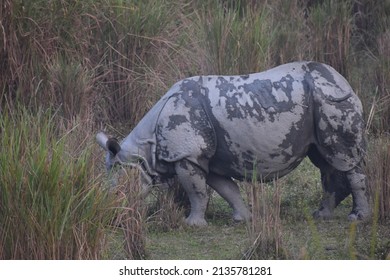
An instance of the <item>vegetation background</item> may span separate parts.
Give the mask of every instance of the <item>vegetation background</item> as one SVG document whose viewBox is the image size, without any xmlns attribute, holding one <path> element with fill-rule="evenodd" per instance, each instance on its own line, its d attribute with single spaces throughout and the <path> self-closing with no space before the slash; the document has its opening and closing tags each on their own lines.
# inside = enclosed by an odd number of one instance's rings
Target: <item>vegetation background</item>
<svg viewBox="0 0 390 280">
<path fill-rule="evenodd" d="M 1 0 L 0 9 L 0 258 L 9 259 L 179 258 L 389 258 L 390 164 L 390 0 L 170 0 Z M 207 230 L 188 229 L 180 223 L 184 211 L 174 200 L 172 194 L 157 191 L 146 205 L 137 199 L 138 177 L 129 170 L 117 192 L 107 191 L 101 151 L 94 144 L 94 136 L 98 130 L 105 130 L 120 138 L 126 135 L 159 98 L 176 81 L 189 76 L 213 74 L 242 74 L 261 71 L 280 64 L 298 60 L 314 60 L 330 64 L 347 78 L 362 101 L 365 109 L 370 147 L 366 158 L 370 195 L 374 211 L 372 222 L 346 225 L 345 215 L 352 201 L 347 201 L 333 221 L 313 221 L 308 213 L 317 206 L 321 193 L 318 173 L 307 161 L 292 175 L 270 185 L 254 183 L 242 184 L 242 189 L 252 207 L 255 222 L 249 225 L 229 225 L 227 205 L 213 196 L 209 204 L 211 225 Z"/>
</svg>

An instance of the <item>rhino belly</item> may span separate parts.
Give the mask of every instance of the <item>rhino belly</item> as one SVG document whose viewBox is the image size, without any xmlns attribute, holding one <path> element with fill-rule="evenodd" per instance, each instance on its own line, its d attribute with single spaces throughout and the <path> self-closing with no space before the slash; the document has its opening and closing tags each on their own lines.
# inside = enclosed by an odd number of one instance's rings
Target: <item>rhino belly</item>
<svg viewBox="0 0 390 280">
<path fill-rule="evenodd" d="M 312 117 L 304 107 L 296 106 L 292 110 L 279 113 L 274 113 L 262 119 L 248 117 L 246 118 L 240 118 L 224 119 L 224 121 L 219 121 L 215 128 L 217 136 L 217 147 L 216 152 L 210 163 L 210 170 L 220 175 L 233 177 L 237 179 L 250 179 L 254 176 L 265 179 L 269 178 L 280 177 L 288 173 L 296 167 L 303 159 L 306 155 L 310 144 L 314 142 L 314 133 Z M 217 114 L 217 119 L 221 120 L 225 116 Z M 265 111 L 262 116 L 267 116 Z"/>
<path fill-rule="evenodd" d="M 223 176 L 227 176 L 242 180 L 252 180 L 253 177 L 266 180 L 284 176 L 293 170 L 303 159 L 306 156 L 310 142 L 305 139 L 296 139 L 300 145 L 288 144 L 285 142 L 280 146 L 270 138 L 254 139 L 254 142 L 242 141 L 247 135 L 243 135 L 242 137 L 232 141 L 230 146 L 224 145 L 219 146 L 213 158 L 211 159 L 209 169 L 213 172 Z M 251 139 L 249 136 L 247 139 Z"/>
</svg>

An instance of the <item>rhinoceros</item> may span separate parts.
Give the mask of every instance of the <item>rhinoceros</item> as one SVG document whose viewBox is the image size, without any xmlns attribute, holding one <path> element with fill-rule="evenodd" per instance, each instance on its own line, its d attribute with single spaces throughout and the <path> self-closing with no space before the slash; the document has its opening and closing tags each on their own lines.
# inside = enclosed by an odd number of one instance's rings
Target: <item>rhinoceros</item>
<svg viewBox="0 0 390 280">
<path fill-rule="evenodd" d="M 242 199 L 236 181 L 255 178 L 265 181 L 281 177 L 292 171 L 307 156 L 320 171 L 323 190 L 323 197 L 319 209 L 313 213 L 316 218 L 330 218 L 334 208 L 352 192 L 353 202 L 352 212 L 348 216 L 350 220 L 363 219 L 369 216 L 370 212 L 366 191 L 366 179 L 362 166 L 366 145 L 364 134 L 365 128 L 361 103 L 349 84 L 336 70 L 325 64 L 308 61 L 284 64 L 263 72 L 236 76 L 225 76 L 211 75 L 190 77 L 176 83 L 169 90 L 149 111 L 121 143 L 101 132 L 97 134 L 97 142 L 107 151 L 105 167 L 109 170 L 116 164 L 138 165 L 150 184 L 157 179 L 161 182 L 175 176 L 188 195 L 191 207 L 190 215 L 185 219 L 189 225 L 206 226 L 205 213 L 208 201 L 207 184 L 223 197 L 233 209 L 233 218 L 238 221 L 250 219 L 250 213 Z"/>
</svg>

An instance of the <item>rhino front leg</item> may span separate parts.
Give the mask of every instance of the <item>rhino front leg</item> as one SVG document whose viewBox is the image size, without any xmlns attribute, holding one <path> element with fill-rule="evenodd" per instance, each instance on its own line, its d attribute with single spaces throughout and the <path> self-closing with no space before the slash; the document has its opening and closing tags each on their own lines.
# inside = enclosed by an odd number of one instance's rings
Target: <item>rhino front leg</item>
<svg viewBox="0 0 390 280">
<path fill-rule="evenodd" d="M 189 198 L 191 206 L 191 210 L 190 214 L 186 219 L 187 224 L 192 226 L 203 226 L 207 225 L 205 218 L 205 212 L 207 207 L 208 201 L 208 197 L 206 185 L 206 175 L 204 171 L 199 167 L 195 164 L 189 161 L 184 159 L 176 163 L 175 169 L 179 181 L 185 190 Z"/>
<path fill-rule="evenodd" d="M 233 219 L 236 221 L 246 221 L 250 220 L 251 214 L 245 205 L 243 201 L 240 193 L 239 188 L 236 183 L 229 178 L 223 177 L 216 174 L 210 173 L 207 178 L 207 184 L 215 190 L 222 197 L 226 200 L 233 209 Z"/>
<path fill-rule="evenodd" d="M 368 218 L 370 215 L 370 209 L 368 201 L 366 194 L 366 178 L 365 176 L 359 167 L 355 167 L 355 168 L 347 172 L 347 176 L 351 189 L 353 201 L 353 208 L 351 212 L 348 216 L 349 220 L 362 220 Z"/>
</svg>

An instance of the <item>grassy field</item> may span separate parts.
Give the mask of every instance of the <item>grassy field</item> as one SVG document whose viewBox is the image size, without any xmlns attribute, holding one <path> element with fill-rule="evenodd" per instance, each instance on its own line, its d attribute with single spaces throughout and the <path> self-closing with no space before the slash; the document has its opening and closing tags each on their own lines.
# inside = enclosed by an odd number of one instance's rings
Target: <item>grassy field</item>
<svg viewBox="0 0 390 280">
<path fill-rule="evenodd" d="M 242 259 L 388 259 L 390 251 L 389 228 L 390 192 L 390 0 L 258 0 L 164 0 L 80 0 L 58 1 L 36 0 L 2 0 L 0 7 L 0 259 Z M 370 200 L 374 210 L 372 220 L 356 224 L 347 222 L 346 217 L 352 202 L 349 198 L 337 209 L 334 220 L 316 222 L 310 217 L 322 198 L 319 174 L 307 160 L 294 173 L 268 185 L 244 183 L 240 184 L 243 196 L 252 207 L 255 222 L 247 224 L 234 224 L 227 204 L 216 195 L 212 196 L 207 214 L 210 226 L 204 229 L 187 228 L 181 220 L 187 211 L 174 202 L 172 193 L 155 190 L 146 202 L 139 199 L 139 175 L 127 169 L 116 190 L 109 189 L 104 168 L 104 156 L 94 139 L 97 132 L 103 130 L 119 139 L 126 136 L 153 104 L 177 81 L 188 76 L 214 74 L 243 74 L 261 71 L 280 64 L 299 60 L 314 60 L 330 64 L 346 77 L 362 101 L 366 115 L 369 148 L 366 158 Z"/>
<path fill-rule="evenodd" d="M 235 223 L 231 217 L 231 210 L 225 201 L 216 194 L 212 195 L 207 213 L 209 226 L 205 228 L 192 228 L 185 225 L 181 219 L 170 219 L 169 217 L 155 218 L 146 217 L 144 226 L 146 230 L 144 259 L 213 259 L 217 260 L 228 259 L 362 259 L 389 259 L 390 247 L 390 225 L 388 221 L 379 224 L 374 221 L 352 223 L 347 221 L 347 216 L 352 206 L 352 199 L 345 200 L 336 210 L 332 219 L 320 221 L 315 220 L 310 216 L 319 204 L 321 193 L 319 171 L 306 159 L 296 170 L 286 177 L 279 180 L 276 187 L 272 184 L 264 186 L 267 197 L 279 192 L 280 202 L 278 206 L 280 213 L 280 219 L 278 225 L 278 255 L 275 251 L 276 243 L 265 240 L 267 248 L 261 248 L 258 240 L 264 238 L 260 234 L 271 227 L 275 229 L 275 224 L 266 225 L 263 231 L 252 232 L 253 224 Z M 121 259 L 126 257 L 123 247 L 123 235 L 118 231 L 112 238 L 112 257 Z M 242 189 L 242 194 L 245 198 L 252 186 L 243 184 Z M 170 212 L 166 215 L 178 215 Z M 168 225 L 167 221 L 175 221 Z M 268 208 L 267 213 L 273 210 Z"/>
</svg>

